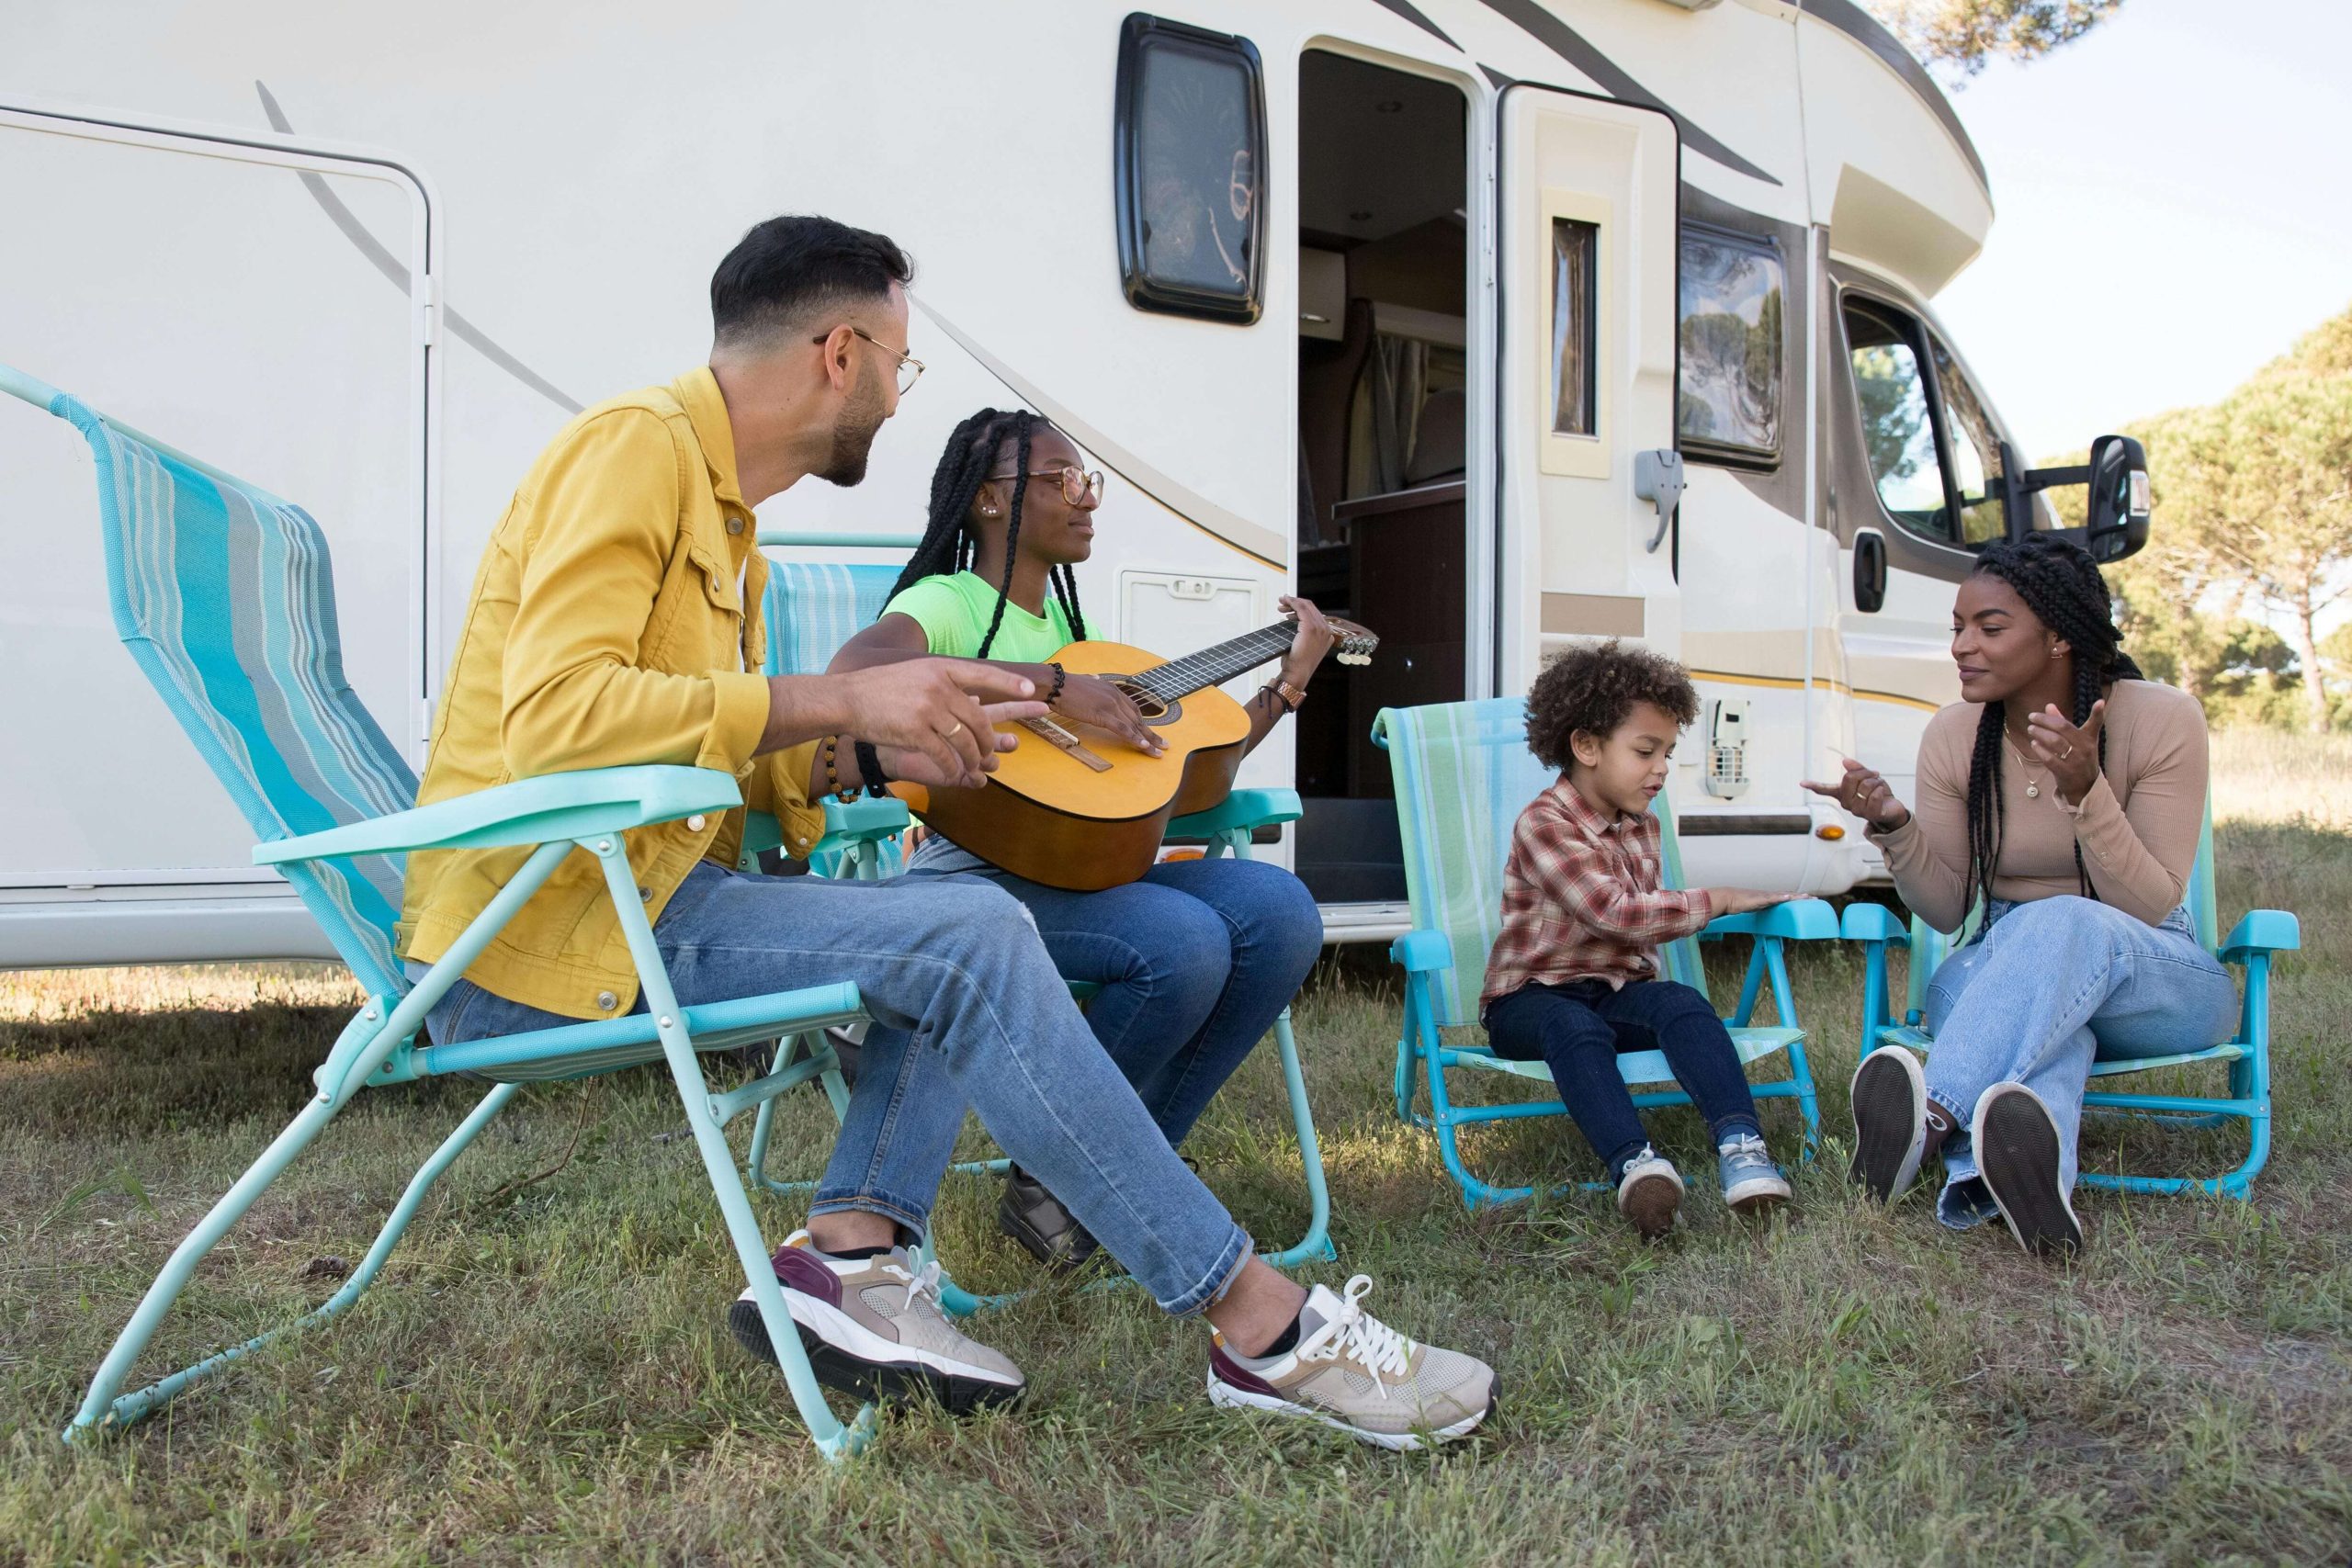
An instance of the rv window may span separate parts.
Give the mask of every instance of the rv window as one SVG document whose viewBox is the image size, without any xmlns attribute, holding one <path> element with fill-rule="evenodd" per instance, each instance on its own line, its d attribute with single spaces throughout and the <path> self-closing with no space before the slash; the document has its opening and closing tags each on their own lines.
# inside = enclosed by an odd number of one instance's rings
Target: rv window
<svg viewBox="0 0 2352 1568">
<path fill-rule="evenodd" d="M 1739 459 L 1774 461 L 1779 457 L 1783 353 L 1784 265 L 1776 243 L 1695 225 L 1685 225 L 1680 238 L 1679 441 L 1683 450 Z"/>
<path fill-rule="evenodd" d="M 1556 434 L 1591 435 L 1597 433 L 1596 405 L 1598 224 L 1557 217 L 1553 220 L 1554 250 L 1553 355 L 1555 368 L 1553 429 Z"/>
<path fill-rule="evenodd" d="M 1259 56 L 1250 41 L 1137 14 L 1128 17 L 1123 34 L 1115 88 L 1115 164 L 1120 254 L 1124 287 L 1130 302 L 1140 309 L 1250 322 L 1260 315 L 1263 265 L 1264 101 Z"/>
<path fill-rule="evenodd" d="M 1984 402 L 1958 362 L 1942 342 L 1931 340 L 1930 350 L 1936 367 L 1939 387 L 1951 427 L 1950 440 L 1962 525 L 1961 542 L 1973 547 L 1997 541 L 2006 536 L 2007 516 L 1999 496 L 1999 437 Z M 2047 503 L 2038 495 L 2033 498 L 2037 527 L 2049 527 Z"/>
<path fill-rule="evenodd" d="M 1903 527 L 1941 543 L 1953 543 L 1929 400 L 1912 334 L 1891 317 L 1859 302 L 1849 302 L 1844 312 L 1849 358 L 1861 422 L 1864 451 L 1884 511 Z"/>
</svg>

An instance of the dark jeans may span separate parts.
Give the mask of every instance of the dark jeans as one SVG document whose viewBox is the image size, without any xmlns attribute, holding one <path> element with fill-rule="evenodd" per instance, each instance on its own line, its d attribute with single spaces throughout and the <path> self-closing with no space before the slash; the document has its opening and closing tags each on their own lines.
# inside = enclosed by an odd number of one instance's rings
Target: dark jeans
<svg viewBox="0 0 2352 1568">
<path fill-rule="evenodd" d="M 1498 1056 L 1545 1062 L 1568 1111 L 1615 1182 L 1648 1141 L 1616 1060 L 1619 1053 L 1661 1049 L 1679 1087 L 1689 1094 L 1718 1143 L 1736 1130 L 1760 1134 L 1754 1101 L 1730 1035 L 1707 997 L 1690 987 L 1665 980 L 1633 981 L 1615 990 L 1600 979 L 1558 985 L 1532 983 L 1491 1003 L 1485 1014 L 1489 1041 Z"/>
</svg>

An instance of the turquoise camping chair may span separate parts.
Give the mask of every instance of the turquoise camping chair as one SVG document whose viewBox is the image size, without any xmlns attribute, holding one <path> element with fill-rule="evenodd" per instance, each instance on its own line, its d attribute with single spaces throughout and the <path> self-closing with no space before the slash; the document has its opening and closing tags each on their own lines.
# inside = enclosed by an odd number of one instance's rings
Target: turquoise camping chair
<svg viewBox="0 0 2352 1568">
<path fill-rule="evenodd" d="M 1528 1199 L 1536 1188 L 1492 1186 L 1468 1171 L 1458 1150 L 1458 1129 L 1481 1122 L 1567 1113 L 1558 1099 L 1462 1106 L 1454 1101 L 1446 1075 L 1455 1069 L 1551 1084 L 1545 1064 L 1505 1059 L 1481 1044 L 1449 1043 L 1440 1031 L 1476 1025 L 1488 953 L 1499 933 L 1502 877 L 1514 826 L 1521 809 L 1557 777 L 1526 748 L 1524 699 L 1503 698 L 1380 711 L 1373 739 L 1390 753 L 1413 929 L 1392 945 L 1391 955 L 1406 971 L 1405 1004 L 1393 1085 L 1398 1116 L 1435 1131 L 1443 1162 L 1471 1209 Z M 1785 1052 L 1788 1077 L 1752 1085 L 1756 1099 L 1794 1099 L 1804 1126 L 1804 1158 L 1810 1160 L 1819 1141 L 1816 1098 L 1782 951 L 1788 940 L 1833 940 L 1838 935 L 1836 915 L 1817 898 L 1711 921 L 1702 936 L 1749 935 L 1755 940 L 1738 1002 L 1726 1021 L 1743 1065 Z M 1664 977 L 1708 991 L 1696 940 L 1684 937 L 1663 949 Z M 1620 1054 L 1619 1069 L 1628 1085 L 1673 1083 L 1662 1051 Z M 1664 880 L 1670 887 L 1683 886 L 1680 853 L 1670 807 L 1662 793 L 1654 807 L 1663 824 Z M 1689 1104 L 1689 1096 L 1677 1088 L 1634 1093 L 1638 1108 Z M 1748 1022 L 1768 979 L 1781 1023 L 1770 1028 Z M 1415 1065 L 1426 1078 L 1431 1109 L 1425 1118 L 1412 1110 Z"/>
<path fill-rule="evenodd" d="M 855 986 L 838 982 L 691 1009 L 677 1006 L 624 852 L 628 829 L 740 806 L 737 782 L 725 773 L 676 766 L 616 767 L 534 777 L 420 808 L 413 774 L 345 680 L 329 557 L 322 529 L 302 509 L 104 417 L 57 389 L 0 367 L 0 388 L 73 423 L 95 454 L 113 616 L 123 642 L 260 840 L 254 862 L 276 867 L 298 891 L 368 995 L 313 1076 L 316 1093 L 172 1254 L 98 1370 L 65 1438 L 129 1426 L 209 1375 L 296 1329 L 336 1319 L 372 1284 L 434 1182 L 526 1083 L 572 1078 L 662 1061 L 675 1082 L 725 1224 L 804 1422 L 829 1459 L 854 1453 L 874 1431 L 870 1405 L 845 1427 L 830 1410 L 809 1369 L 723 1132 L 729 1121 L 824 1070 L 819 1062 L 789 1064 L 725 1093 L 711 1089 L 695 1056 L 865 1018 Z M 487 1095 L 417 1170 L 360 1266 L 322 1307 L 127 1394 L 118 1391 L 198 1263 L 290 1163 L 361 1090 L 459 1072 L 492 1081 Z M 644 989 L 645 1012 L 448 1046 L 416 1038 L 424 1014 L 562 861 L 579 852 L 601 864 Z M 421 850 L 532 846 L 524 865 L 422 980 L 409 982 L 392 942 L 405 855 Z"/>
<path fill-rule="evenodd" d="M 2270 1143 L 2269 992 L 2272 954 L 2300 948 L 2300 920 L 2290 912 L 2257 909 L 2248 912 L 2219 944 L 2210 799 L 2187 897 L 2197 934 L 2210 953 L 2245 972 L 2240 1022 L 2234 1038 L 2222 1044 L 2165 1055 L 2094 1062 L 2092 1081 L 2166 1067 L 2206 1063 L 2227 1064 L 2226 1096 L 2168 1095 L 2093 1089 L 2083 1097 L 2086 1109 L 2153 1118 L 2183 1126 L 2211 1127 L 2242 1119 L 2248 1126 L 2250 1147 L 2245 1162 L 2226 1174 L 2208 1179 L 2123 1175 L 2083 1169 L 2077 1181 L 2092 1188 L 2154 1194 L 2198 1192 L 2243 1198 L 2267 1160 Z M 1855 903 L 1843 912 L 1843 935 L 1866 946 L 1861 1050 L 1894 1043 L 1925 1054 L 1934 1043 L 1925 1027 L 1926 992 L 1936 968 L 1973 933 L 1981 903 L 1953 938 L 1934 931 L 1915 917 L 1906 928 L 1883 905 Z M 1900 946 L 1910 951 L 1905 1010 L 1900 1022 L 1890 1016 L 1888 954 Z"/>
<path fill-rule="evenodd" d="M 878 619 L 901 569 L 899 565 L 772 558 L 763 606 L 766 633 L 766 670 L 769 674 L 820 673 L 852 635 Z M 910 815 L 898 801 L 827 802 L 827 830 L 808 853 L 813 872 L 876 880 L 898 874 Z M 1308 1191 L 1310 1213 L 1306 1232 L 1295 1245 L 1263 1256 L 1279 1269 L 1337 1257 L 1329 1238 L 1329 1195 L 1288 1008 L 1273 1026 Z M 1235 789 L 1217 807 L 1171 821 L 1167 838 L 1179 843 L 1201 842 L 1207 856 L 1248 856 L 1256 829 L 1297 819 L 1302 811 L 1295 791 Z M 762 531 L 758 540 L 763 549 L 797 551 L 853 547 L 911 551 L 921 541 L 914 536 Z M 779 1065 L 798 1055 L 830 1064 L 820 1070 L 838 1116 L 846 1112 L 836 1055 L 820 1031 L 781 1043 Z M 750 1169 L 753 1182 L 778 1194 L 806 1192 L 813 1183 L 777 1181 L 765 1171 L 774 1104 L 763 1105 L 754 1130 Z M 943 1285 L 942 1303 L 959 1316 L 1013 1298 L 978 1298 L 950 1283 Z M 775 847 L 776 829 L 756 814 L 745 852 Z M 1000 1158 L 959 1164 L 965 1174 L 1001 1174 L 1011 1162 Z M 1082 1001 L 1094 987 L 1073 982 L 1073 995 Z"/>
</svg>

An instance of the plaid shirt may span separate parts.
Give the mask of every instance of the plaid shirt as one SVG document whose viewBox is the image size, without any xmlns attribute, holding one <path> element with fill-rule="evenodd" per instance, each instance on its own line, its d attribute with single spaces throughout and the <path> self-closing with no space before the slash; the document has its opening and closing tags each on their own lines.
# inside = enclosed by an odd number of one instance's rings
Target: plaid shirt
<svg viewBox="0 0 2352 1568">
<path fill-rule="evenodd" d="M 1706 892 L 1661 889 L 1660 823 L 1649 813 L 1610 820 L 1563 777 L 1528 806 L 1518 819 L 1504 874 L 1501 930 L 1489 958 L 1480 1007 L 1537 981 L 1552 985 L 1598 978 L 1613 987 L 1658 976 L 1657 945 L 1701 930 L 1711 919 L 1711 901 Z"/>
</svg>

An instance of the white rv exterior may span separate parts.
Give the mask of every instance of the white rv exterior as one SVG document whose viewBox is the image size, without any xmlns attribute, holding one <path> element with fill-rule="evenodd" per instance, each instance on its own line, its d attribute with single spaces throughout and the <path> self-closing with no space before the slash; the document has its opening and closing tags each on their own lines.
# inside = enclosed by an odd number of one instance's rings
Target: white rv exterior
<svg viewBox="0 0 2352 1568">
<path fill-rule="evenodd" d="M 1926 302 L 1977 253 L 1993 215 L 1982 165 L 1926 74 L 1848 0 L 1164 0 L 1161 31 L 1088 0 L 640 6 L 413 0 L 393 11 L 265 0 L 143 0 L 128 6 L 17 7 L 0 64 L 0 359 L 311 509 L 334 544 L 346 661 L 358 692 L 417 761 L 481 547 L 526 465 L 577 407 L 695 365 L 707 345 L 707 276 L 746 226 L 776 211 L 820 211 L 892 234 L 918 261 L 912 351 L 932 368 L 882 434 L 863 487 L 799 486 L 763 509 L 768 528 L 911 533 L 944 432 L 976 406 L 1023 401 L 1052 416 L 1114 475 L 1081 597 L 1097 633 L 1174 655 L 1264 622 L 1293 586 L 1393 607 L 1382 660 L 1327 687 L 1245 766 L 1245 783 L 1299 784 L 1327 837 L 1289 841 L 1340 939 L 1401 930 L 1401 882 L 1376 833 L 1385 785 L 1359 738 L 1377 705 L 1524 691 L 1547 649 L 1579 636 L 1638 637 L 1690 663 L 1707 700 L 1671 784 L 1693 877 L 1834 893 L 1880 871 L 1850 826 L 1797 787 L 1851 751 L 1907 769 L 1927 715 L 1955 694 L 1944 649 L 1950 587 L 1970 560 L 1933 476 L 1969 477 L 1954 412 L 1983 408 Z M 113 637 L 86 453 L 63 423 L 0 399 L 0 965 L 324 953 L 284 885 L 251 865 L 249 834 Z M 1716 327 L 1748 310 L 1747 349 L 1693 364 L 1692 245 L 1734 280 Z M 1204 110 L 1207 148 L 1187 148 L 1178 65 L 1262 96 L 1255 141 Z M 1233 290 L 1227 317 L 1169 312 L 1122 259 L 1123 190 L 1141 264 Z M 1888 560 L 1883 605 L 1857 604 L 1855 542 Z M 1648 459 L 1679 449 L 1685 491 L 1662 519 Z M 1122 60 L 1171 39 L 1169 74 L 1121 87 Z"/>
</svg>

